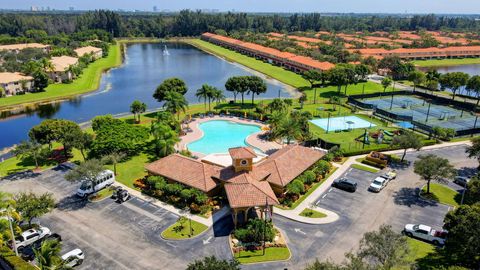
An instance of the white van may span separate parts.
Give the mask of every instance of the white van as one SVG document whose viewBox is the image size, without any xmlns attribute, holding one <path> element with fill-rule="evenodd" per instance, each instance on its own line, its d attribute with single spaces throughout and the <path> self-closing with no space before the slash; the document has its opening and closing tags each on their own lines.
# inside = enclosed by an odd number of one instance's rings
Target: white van
<svg viewBox="0 0 480 270">
<path fill-rule="evenodd" d="M 115 177 L 113 171 L 109 170 L 104 170 L 97 176 L 96 180 L 93 184 L 93 188 L 92 186 L 92 182 L 90 181 L 83 181 L 81 185 L 77 190 L 76 194 L 78 195 L 76 196 L 82 197 L 82 198 L 100 190 L 108 186 L 112 185 L 115 181 Z"/>
</svg>

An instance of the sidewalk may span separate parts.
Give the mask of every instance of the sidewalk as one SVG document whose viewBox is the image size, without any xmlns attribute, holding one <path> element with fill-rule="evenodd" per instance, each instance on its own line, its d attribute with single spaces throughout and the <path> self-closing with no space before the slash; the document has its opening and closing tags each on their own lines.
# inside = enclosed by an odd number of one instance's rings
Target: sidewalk
<svg viewBox="0 0 480 270">
<path fill-rule="evenodd" d="M 300 222 L 310 224 L 326 224 L 334 222 L 339 218 L 338 214 L 328 210 L 315 206 L 317 199 L 330 188 L 334 180 L 338 178 L 349 169 L 352 164 L 362 164 L 355 160 L 366 156 L 366 154 L 362 155 L 352 156 L 347 159 L 344 164 L 340 164 L 332 163 L 338 169 L 327 179 L 321 185 L 293 210 L 287 210 L 276 208 L 274 208 L 274 213 L 278 214 L 289 219 Z M 461 142 L 446 142 L 439 144 L 424 147 L 420 150 L 428 150 L 461 145 L 470 145 L 470 141 L 463 141 Z M 304 217 L 299 215 L 306 207 L 326 214 L 328 216 L 324 218 L 312 218 Z M 382 152 L 389 154 L 403 154 L 403 150 L 391 150 L 393 151 Z M 408 149 L 407 153 L 417 151 L 413 149 Z"/>
<path fill-rule="evenodd" d="M 155 205 L 173 213 L 179 216 L 185 216 L 195 221 L 203 224 L 209 227 L 222 218 L 230 213 L 230 207 L 226 206 L 214 213 L 212 217 L 206 218 L 196 215 L 190 214 L 183 210 L 177 208 L 171 205 L 149 196 L 143 194 L 139 191 L 131 188 L 117 181 L 115 185 L 120 186 L 124 189 L 128 191 L 131 195 L 151 203 Z"/>
</svg>

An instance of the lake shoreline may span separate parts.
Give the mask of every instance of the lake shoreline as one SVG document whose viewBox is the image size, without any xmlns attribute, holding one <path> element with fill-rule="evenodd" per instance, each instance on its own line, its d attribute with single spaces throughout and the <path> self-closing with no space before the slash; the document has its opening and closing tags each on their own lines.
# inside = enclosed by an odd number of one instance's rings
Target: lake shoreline
<svg viewBox="0 0 480 270">
<path fill-rule="evenodd" d="M 52 97 L 44 97 L 37 98 L 39 94 L 48 95 L 52 90 L 48 88 L 61 88 L 62 86 L 66 88 L 73 88 L 75 85 L 80 83 L 75 81 L 83 79 L 80 77 L 75 80 L 70 84 L 50 84 L 45 92 L 33 93 L 29 93 L 21 96 L 28 95 L 27 101 L 15 102 L 11 102 L 9 99 L 17 96 L 2 98 L 8 103 L 5 105 L 0 105 L 0 113 L 3 112 L 23 110 L 29 108 L 33 109 L 41 105 L 49 104 L 66 101 L 73 98 L 86 94 L 97 91 L 99 88 L 102 76 L 109 71 L 114 68 L 120 67 L 124 62 L 122 50 L 123 44 L 127 43 L 122 41 L 110 46 L 109 56 L 96 60 L 100 61 L 104 60 L 105 63 L 102 63 L 95 65 L 96 62 L 91 63 L 84 71 L 81 76 L 85 75 L 87 72 L 92 72 L 93 79 L 89 81 L 87 86 L 72 93 L 67 93 Z"/>
<path fill-rule="evenodd" d="M 480 64 L 480 58 L 456 58 L 454 59 L 444 59 L 426 60 L 422 60 L 412 61 L 412 62 L 416 67 L 421 68 L 431 68 L 446 67 L 450 67 L 466 65 L 471 65 Z"/>
</svg>

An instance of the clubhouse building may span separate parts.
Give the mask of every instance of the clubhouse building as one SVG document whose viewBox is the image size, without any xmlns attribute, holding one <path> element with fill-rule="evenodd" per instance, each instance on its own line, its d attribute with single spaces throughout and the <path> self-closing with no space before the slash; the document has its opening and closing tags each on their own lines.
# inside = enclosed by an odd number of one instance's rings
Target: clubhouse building
<svg viewBox="0 0 480 270">
<path fill-rule="evenodd" d="M 266 206 L 270 212 L 273 206 L 279 204 L 278 197 L 284 192 L 287 185 L 323 157 L 324 153 L 316 150 L 298 145 L 288 145 L 262 160 L 255 162 L 258 157 L 254 150 L 249 147 L 239 147 L 228 149 L 233 164 L 227 167 L 198 160 L 177 154 L 173 154 L 147 165 L 146 169 L 149 174 L 162 176 L 170 182 L 177 182 L 187 186 L 201 190 L 209 196 L 213 196 L 225 191 L 232 214 L 236 226 L 239 214 L 243 214 L 245 222 L 251 209 L 259 209 L 262 214 Z"/>
</svg>

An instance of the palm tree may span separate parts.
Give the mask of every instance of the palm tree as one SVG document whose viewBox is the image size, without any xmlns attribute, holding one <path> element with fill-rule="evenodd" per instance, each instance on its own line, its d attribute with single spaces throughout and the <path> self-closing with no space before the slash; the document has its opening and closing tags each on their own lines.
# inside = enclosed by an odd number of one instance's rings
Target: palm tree
<svg viewBox="0 0 480 270">
<path fill-rule="evenodd" d="M 224 102 L 226 100 L 226 96 L 224 95 L 223 90 L 219 89 L 216 89 L 213 94 L 213 100 L 216 102 L 217 106 L 220 102 Z"/>
<path fill-rule="evenodd" d="M 203 84 L 201 88 L 196 91 L 195 96 L 198 98 L 199 102 L 202 98 L 204 101 L 205 114 L 207 111 L 207 100 L 210 94 L 209 91 L 210 90 L 208 85 L 207 84 Z"/>
<path fill-rule="evenodd" d="M 180 112 L 186 112 L 186 108 L 188 107 L 188 103 L 183 95 L 177 92 L 170 91 L 165 94 L 165 99 L 164 97 L 165 102 L 163 106 L 166 110 L 175 115 L 176 113 L 178 121 L 180 118 Z"/>
<path fill-rule="evenodd" d="M 299 140 L 303 139 L 303 135 L 302 128 L 300 125 L 299 121 L 291 117 L 286 117 L 281 121 L 277 131 L 276 134 L 277 135 L 282 138 L 286 139 L 288 145 L 293 140 Z"/>
<path fill-rule="evenodd" d="M 44 71 L 49 72 L 53 72 L 55 71 L 55 67 L 52 62 L 48 59 L 46 58 L 42 58 L 41 63 L 41 65 Z"/>
<path fill-rule="evenodd" d="M 160 157 L 164 157 L 169 155 L 175 152 L 175 144 L 180 141 L 176 132 L 169 126 L 161 122 L 152 123 L 151 132 L 155 139 L 154 140 L 157 155 Z"/>
<path fill-rule="evenodd" d="M 113 152 L 108 155 L 101 158 L 104 163 L 109 163 L 113 164 L 114 171 L 114 175 L 117 175 L 117 164 L 123 160 L 126 156 L 124 153 L 114 152 Z"/>
<path fill-rule="evenodd" d="M 49 270 L 62 269 L 64 265 L 63 261 L 59 254 L 60 254 L 62 245 L 58 240 L 49 240 L 51 239 L 43 241 L 39 249 L 34 248 L 33 250 L 36 258 L 38 267 L 42 270 Z"/>
<path fill-rule="evenodd" d="M 283 100 L 279 98 L 275 98 L 274 100 L 267 105 L 267 109 L 272 113 L 275 111 L 280 111 L 284 112 L 287 111 L 288 107 L 288 105 L 286 102 L 286 100 Z"/>
</svg>

